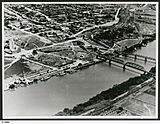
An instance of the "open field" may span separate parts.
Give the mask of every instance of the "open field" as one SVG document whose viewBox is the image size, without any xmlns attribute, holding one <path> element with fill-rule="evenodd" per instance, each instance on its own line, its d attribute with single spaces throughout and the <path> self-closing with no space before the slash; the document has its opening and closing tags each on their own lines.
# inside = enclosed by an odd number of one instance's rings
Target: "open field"
<svg viewBox="0 0 160 124">
<path fill-rule="evenodd" d="M 150 105 L 138 100 L 134 99 L 130 99 L 126 102 L 128 103 L 123 104 L 122 107 L 132 113 L 134 113 L 138 115 L 145 116 L 151 116 L 152 114 L 152 117 L 155 113 L 155 106 Z"/>
<path fill-rule="evenodd" d="M 148 34 L 152 34 L 156 32 L 156 30 L 155 25 L 152 25 L 144 23 L 139 23 L 141 28 L 140 27 L 140 32 L 143 34 L 147 35 Z"/>
<path fill-rule="evenodd" d="M 23 74 L 24 75 L 29 75 L 35 73 L 37 73 L 42 70 L 47 70 L 48 68 L 43 67 L 39 65 L 29 62 L 25 60 L 18 60 L 18 61 L 11 65 L 11 67 L 6 70 L 5 73 L 5 78 L 11 77 L 13 75 L 19 75 L 19 76 Z"/>
<path fill-rule="evenodd" d="M 50 53 L 46 54 L 47 53 L 38 53 L 40 54 L 36 55 L 37 56 L 33 58 L 29 58 L 40 63 L 45 64 L 43 65 L 48 65 L 52 67 L 57 67 L 65 65 L 68 63 L 72 63 L 72 60 L 70 60 L 61 56 L 58 56 L 54 54 Z"/>
<path fill-rule="evenodd" d="M 124 47 L 127 46 L 127 48 L 128 48 L 134 45 L 134 44 L 138 44 L 140 41 L 137 39 L 127 39 L 117 42 L 117 44 Z"/>
<path fill-rule="evenodd" d="M 155 105 L 155 96 L 144 93 L 141 94 L 134 98 L 136 99 L 144 102 L 152 105 Z"/>
<path fill-rule="evenodd" d="M 28 37 L 21 37 L 16 39 L 15 44 L 25 49 L 26 50 L 28 50 L 40 47 L 44 46 L 45 43 L 40 40 L 41 39 L 35 36 L 28 35 Z"/>
<path fill-rule="evenodd" d="M 21 37 L 26 36 L 24 37 L 28 36 L 28 34 L 24 32 L 17 30 L 13 30 L 8 29 L 4 30 L 4 37 L 5 35 L 4 40 L 8 40 L 9 39 Z"/>
</svg>

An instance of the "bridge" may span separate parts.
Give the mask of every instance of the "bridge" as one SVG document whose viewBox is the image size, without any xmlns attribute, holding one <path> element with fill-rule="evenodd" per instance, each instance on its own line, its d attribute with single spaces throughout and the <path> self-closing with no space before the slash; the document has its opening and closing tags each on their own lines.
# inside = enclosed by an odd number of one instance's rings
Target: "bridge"
<svg viewBox="0 0 160 124">
<path fill-rule="evenodd" d="M 122 65 L 123 71 L 127 70 L 126 69 L 126 67 L 128 67 L 141 71 L 145 73 L 149 73 L 153 75 L 155 75 L 151 73 L 147 71 L 146 71 L 144 67 L 140 65 L 133 62 L 126 62 L 123 60 L 114 56 L 113 57 L 109 57 L 101 54 L 102 55 L 97 55 L 97 59 L 104 60 L 108 60 L 109 66 L 111 66 L 112 62 L 114 62 Z"/>
<path fill-rule="evenodd" d="M 123 56 L 131 58 L 134 58 L 135 61 L 136 59 L 143 60 L 146 64 L 147 61 L 152 63 L 156 63 L 156 59 L 151 57 L 145 56 L 138 54 L 132 54 L 122 53 Z"/>
<path fill-rule="evenodd" d="M 126 62 L 125 64 L 124 62 L 123 69 L 124 70 L 125 70 L 125 66 L 127 66 L 133 68 L 134 68 L 141 71 L 145 71 L 144 67 L 135 63 L 131 62 Z"/>
</svg>

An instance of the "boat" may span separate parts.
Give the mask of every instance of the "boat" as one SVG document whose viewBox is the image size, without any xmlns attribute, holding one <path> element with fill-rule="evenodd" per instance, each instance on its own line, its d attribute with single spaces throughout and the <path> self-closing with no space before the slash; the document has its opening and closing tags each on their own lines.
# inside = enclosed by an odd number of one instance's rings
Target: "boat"
<svg viewBox="0 0 160 124">
<path fill-rule="evenodd" d="M 57 75 L 59 76 L 63 76 L 67 74 L 63 72 L 62 72 L 61 72 Z"/>
<path fill-rule="evenodd" d="M 43 77 L 39 80 L 44 81 L 45 81 L 49 79 L 51 77 L 45 76 L 47 77 Z"/>
</svg>

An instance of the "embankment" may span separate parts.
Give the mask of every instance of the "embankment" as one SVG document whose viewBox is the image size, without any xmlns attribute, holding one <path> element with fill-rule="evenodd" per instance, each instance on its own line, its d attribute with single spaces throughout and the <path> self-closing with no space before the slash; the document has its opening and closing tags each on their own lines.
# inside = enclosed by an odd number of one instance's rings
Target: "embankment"
<svg viewBox="0 0 160 124">
<path fill-rule="evenodd" d="M 73 107 L 73 109 L 66 108 L 61 112 L 57 113 L 56 116 L 64 116 L 79 115 L 81 113 L 85 112 L 86 108 L 90 106 L 94 105 L 104 100 L 112 100 L 122 94 L 130 90 L 132 87 L 140 84 L 152 77 L 153 76 L 149 73 L 145 74 L 141 74 L 140 76 L 137 76 L 133 78 L 131 78 L 126 81 L 125 81 L 118 85 L 114 85 L 113 87 L 108 89 L 104 91 L 103 91 L 95 96 L 91 98 L 86 102 L 79 104 Z M 156 67 L 152 67 L 149 72 L 153 73 L 154 75 L 156 71 Z"/>
</svg>

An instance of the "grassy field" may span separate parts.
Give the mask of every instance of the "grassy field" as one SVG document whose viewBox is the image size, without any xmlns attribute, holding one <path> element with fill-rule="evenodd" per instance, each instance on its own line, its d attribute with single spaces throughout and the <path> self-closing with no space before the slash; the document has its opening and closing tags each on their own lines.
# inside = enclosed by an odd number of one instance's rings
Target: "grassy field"
<svg viewBox="0 0 160 124">
<path fill-rule="evenodd" d="M 28 35 L 28 34 L 18 30 L 5 29 L 7 30 L 4 30 L 4 40 L 8 40 L 8 39 L 22 37 Z"/>
</svg>

